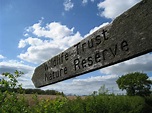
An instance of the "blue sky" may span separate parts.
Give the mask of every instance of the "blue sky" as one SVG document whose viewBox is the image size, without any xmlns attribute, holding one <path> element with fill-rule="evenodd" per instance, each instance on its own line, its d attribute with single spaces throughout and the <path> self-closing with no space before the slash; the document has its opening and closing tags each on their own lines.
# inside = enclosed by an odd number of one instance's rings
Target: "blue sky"
<svg viewBox="0 0 152 113">
<path fill-rule="evenodd" d="M 74 44 L 78 42 L 84 38 L 89 34 L 103 26 L 109 23 L 119 15 L 140 1 L 141 0 L 117 0 L 117 2 L 114 0 L 44 0 L 46 1 L 38 0 L 0 0 L 0 65 L 0 73 L 5 72 L 13 72 L 17 70 L 23 71 L 25 74 L 19 78 L 19 82 L 22 83 L 24 88 L 34 88 L 31 78 L 34 70 L 37 66 L 46 61 L 55 55 L 68 48 Z M 94 91 L 98 90 L 101 85 L 105 84 L 108 89 L 112 92 L 118 93 L 122 93 L 118 88 L 115 82 L 118 77 L 119 76 L 128 72 L 141 71 L 151 74 L 152 69 L 150 68 L 152 60 L 152 56 L 150 53 L 140 57 L 99 70 L 68 80 L 44 87 L 41 89 L 52 89 L 62 91 L 67 94 L 90 94 Z"/>
</svg>

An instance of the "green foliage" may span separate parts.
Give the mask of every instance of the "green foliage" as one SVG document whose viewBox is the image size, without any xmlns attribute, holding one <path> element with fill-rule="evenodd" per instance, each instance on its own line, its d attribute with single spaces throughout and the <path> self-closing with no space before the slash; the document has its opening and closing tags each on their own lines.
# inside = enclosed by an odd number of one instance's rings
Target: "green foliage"
<svg viewBox="0 0 152 113">
<path fill-rule="evenodd" d="M 122 76 L 116 81 L 118 85 L 119 88 L 123 90 L 126 90 L 127 91 L 127 95 L 132 96 L 136 95 L 141 96 L 149 96 L 151 93 L 150 89 L 151 87 L 152 81 L 148 79 L 148 78 L 147 74 L 143 73 L 136 72 L 134 73 L 130 73 Z"/>
<path fill-rule="evenodd" d="M 34 105 L 36 106 L 29 107 L 28 111 L 29 109 L 28 113 L 61 113 L 61 109 L 63 106 L 67 101 L 67 99 L 65 98 L 57 98 L 53 100 L 46 99 L 40 100 L 42 101 L 34 100 L 39 102 Z"/>
<path fill-rule="evenodd" d="M 18 82 L 17 78 L 21 76 L 23 74 L 25 74 L 23 72 L 19 71 L 16 70 L 14 73 L 14 74 L 9 73 L 5 72 L 7 73 L 2 73 L 2 74 L 5 78 L 4 80 L 4 77 L 1 81 L 0 79 L 0 88 L 2 92 L 6 91 L 10 91 L 11 89 L 15 90 L 13 89 L 17 88 L 21 89 L 22 88 L 20 83 L 19 85 Z"/>
<path fill-rule="evenodd" d="M 74 100 L 70 100 L 66 103 L 64 105 L 62 108 L 62 112 L 60 113 L 144 113 L 145 105 L 145 103 L 144 98 L 136 96 L 137 97 L 121 96 L 115 96 L 103 95 L 99 95 L 97 96 L 90 96 L 83 99 L 79 97 L 78 98 Z M 149 113 L 151 112 L 146 112 Z"/>
<path fill-rule="evenodd" d="M 21 76 L 23 73 L 24 72 L 15 71 L 14 74 L 9 73 L 5 73 L 1 74 L 5 77 L 0 81 L 0 90 L 1 88 L 0 93 L 0 113 L 18 113 L 22 112 L 23 113 L 28 113 L 25 111 L 27 111 L 26 109 L 28 105 L 24 98 L 25 97 L 20 97 L 19 99 L 17 95 L 14 91 L 15 88 L 19 89 L 18 90 L 18 92 L 21 92 L 22 86 L 21 88 L 21 84 L 19 84 L 17 78 Z"/>
<path fill-rule="evenodd" d="M 4 93 L 0 92 L 0 99 L 1 97 L 0 106 L 0 113 L 27 113 L 28 107 L 28 106 L 27 102 L 23 96 L 19 98 L 18 98 L 17 94 L 12 92 L 10 93 L 9 94 L 6 90 Z"/>
<path fill-rule="evenodd" d="M 89 96 L 84 98 L 80 97 L 78 97 L 75 99 L 71 100 L 65 97 L 57 98 L 52 100 L 48 99 L 46 99 L 38 100 L 38 99 L 37 95 L 33 95 L 33 96 L 35 103 L 34 105 L 29 106 L 27 101 L 26 101 L 24 97 L 23 97 L 19 99 L 14 95 L 11 96 L 7 96 L 6 100 L 2 105 L 0 108 L 0 112 L 5 113 L 49 113 L 151 113 L 152 109 L 147 104 L 144 99 L 144 98 L 136 96 L 131 96 L 133 97 L 127 96 L 114 96 L 116 95 L 111 96 L 107 95 Z M 149 97 L 149 99 L 147 99 L 147 101 L 152 100 L 152 97 Z"/>
<path fill-rule="evenodd" d="M 17 77 L 18 77 L 23 73 L 19 72 L 14 72 L 15 76 L 9 73 L 4 73 L 3 75 L 9 78 L 5 80 L 4 79 L 0 82 L 2 87 L 7 89 L 4 91 L 0 91 L 0 113 L 151 113 L 152 111 L 152 95 L 148 97 L 142 98 L 144 97 L 134 96 L 124 96 L 106 95 L 106 93 L 105 86 L 102 86 L 99 90 L 99 95 L 94 95 L 83 97 L 78 97 L 75 99 L 68 99 L 68 98 L 64 96 L 59 98 L 59 97 L 55 99 L 39 99 L 37 94 L 33 94 L 33 98 L 32 98 L 34 102 L 31 106 L 28 99 L 26 98 L 25 98 L 24 94 L 20 95 L 13 91 L 9 91 L 11 87 L 12 88 L 14 89 L 22 86 L 18 84 Z"/>
<path fill-rule="evenodd" d="M 46 91 L 39 89 L 23 89 L 21 84 L 19 84 L 17 79 L 23 74 L 24 74 L 23 72 L 19 71 L 16 70 L 14 73 L 15 74 L 7 73 L 8 72 L 1 74 L 5 77 L 1 80 L 0 81 L 0 91 L 3 92 L 7 91 L 11 92 L 22 93 L 24 92 L 26 94 L 33 94 L 37 93 L 37 94 L 52 95 L 64 95 L 63 92 L 61 93 L 57 91 L 53 90 L 46 90 Z"/>
</svg>

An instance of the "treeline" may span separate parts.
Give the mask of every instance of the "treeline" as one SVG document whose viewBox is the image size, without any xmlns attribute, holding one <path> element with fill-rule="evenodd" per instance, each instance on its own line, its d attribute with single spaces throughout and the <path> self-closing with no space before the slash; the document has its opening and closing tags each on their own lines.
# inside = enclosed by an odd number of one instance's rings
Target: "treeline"
<svg viewBox="0 0 152 113">
<path fill-rule="evenodd" d="M 54 90 L 48 90 L 34 89 L 23 89 L 24 93 L 27 94 L 37 94 L 50 95 L 65 95 L 63 94 L 65 93 L 61 92 Z"/>
<path fill-rule="evenodd" d="M 50 95 L 65 95 L 63 94 L 65 93 L 61 92 L 54 90 L 48 90 L 34 89 L 23 89 L 25 94 L 37 94 Z"/>
<path fill-rule="evenodd" d="M 65 93 L 61 92 L 54 90 L 48 90 L 34 89 L 27 89 L 21 88 L 17 88 L 11 89 L 13 88 L 8 88 L 7 87 L 7 91 L 23 94 L 21 93 L 28 94 L 36 94 L 49 95 L 65 95 L 63 94 Z M 1 87 L 0 86 L 0 91 L 3 92 L 5 92 L 6 90 L 5 88 Z"/>
</svg>

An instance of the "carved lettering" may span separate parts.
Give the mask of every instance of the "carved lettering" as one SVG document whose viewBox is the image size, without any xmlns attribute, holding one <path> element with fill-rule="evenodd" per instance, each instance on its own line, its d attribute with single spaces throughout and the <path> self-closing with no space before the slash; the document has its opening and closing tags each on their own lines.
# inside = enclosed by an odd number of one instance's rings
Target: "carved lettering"
<svg viewBox="0 0 152 113">
<path fill-rule="evenodd" d="M 108 51 L 107 49 L 106 49 L 102 51 L 102 55 L 104 61 L 105 59 L 106 61 L 105 56 Z"/>
<path fill-rule="evenodd" d="M 65 56 L 65 60 L 68 60 L 68 53 L 66 53 Z"/>
<path fill-rule="evenodd" d="M 73 46 L 76 47 L 77 54 L 79 54 L 80 44 L 80 42 L 75 45 Z"/>
<path fill-rule="evenodd" d="M 108 40 L 108 37 L 106 37 L 106 32 L 108 31 L 103 29 L 102 32 L 104 39 L 104 40 Z"/>
<path fill-rule="evenodd" d="M 75 71 L 80 70 L 82 67 L 82 69 L 84 68 L 88 68 L 86 67 L 91 66 L 95 64 L 103 62 L 103 61 L 111 59 L 115 57 L 122 52 L 128 51 L 129 49 L 127 41 L 122 41 L 122 42 L 118 44 L 118 43 L 112 46 L 101 51 L 99 51 L 95 52 L 92 56 L 88 56 L 87 58 L 78 58 L 74 60 L 74 67 Z"/>
<path fill-rule="evenodd" d="M 67 67 L 63 67 L 65 68 L 62 68 L 56 71 L 50 71 L 45 73 L 45 78 L 44 79 L 45 81 L 49 81 L 57 78 L 64 75 L 68 74 L 67 71 Z"/>
<path fill-rule="evenodd" d="M 121 50 L 124 51 L 128 51 L 129 49 L 127 41 L 123 40 L 121 44 Z"/>
<path fill-rule="evenodd" d="M 82 46 L 82 51 L 84 52 L 86 47 L 86 43 L 83 43 Z"/>
<path fill-rule="evenodd" d="M 65 67 L 64 69 L 64 73 L 66 76 L 67 72 L 67 67 Z"/>
<path fill-rule="evenodd" d="M 67 61 L 69 57 L 69 55 L 66 51 L 64 54 L 64 52 L 60 54 L 51 59 L 46 63 L 44 63 L 45 70 L 49 70 L 47 69 L 52 68 L 57 66 L 61 64 L 62 64 L 62 63 Z"/>
<path fill-rule="evenodd" d="M 99 45 L 101 42 L 101 37 L 102 36 L 98 35 L 95 37 L 96 45 Z"/>
<path fill-rule="evenodd" d="M 45 62 L 44 64 L 44 68 L 46 72 L 48 70 L 48 66 Z"/>
<path fill-rule="evenodd" d="M 79 64 L 80 62 L 78 58 L 74 60 L 74 67 L 75 71 L 78 69 L 80 69 L 80 65 Z"/>
<path fill-rule="evenodd" d="M 94 46 L 93 41 L 93 39 L 89 40 L 88 41 L 88 48 L 92 48 Z"/>
<path fill-rule="evenodd" d="M 90 49 L 95 47 L 99 45 L 99 43 L 100 45 L 102 41 L 103 42 L 109 39 L 108 38 L 106 35 L 106 34 L 108 31 L 103 29 L 101 35 L 102 33 L 102 36 L 98 35 L 91 38 L 85 42 L 82 43 L 80 42 L 73 46 L 76 48 L 76 53 L 77 55 L 82 53 L 85 52 L 86 49 Z"/>
<path fill-rule="evenodd" d="M 93 65 L 93 61 L 92 57 L 89 57 L 87 58 L 88 62 L 88 66 L 92 66 Z"/>
<path fill-rule="evenodd" d="M 87 67 L 86 63 L 87 63 L 85 59 L 83 59 L 81 63 L 82 67 L 82 68 Z"/>
<path fill-rule="evenodd" d="M 95 55 L 95 62 L 97 63 L 101 61 L 101 57 L 99 52 L 98 51 Z"/>
<path fill-rule="evenodd" d="M 117 52 L 117 44 L 113 47 L 115 48 L 109 48 L 110 52 L 112 53 L 113 57 L 115 57 Z"/>
</svg>

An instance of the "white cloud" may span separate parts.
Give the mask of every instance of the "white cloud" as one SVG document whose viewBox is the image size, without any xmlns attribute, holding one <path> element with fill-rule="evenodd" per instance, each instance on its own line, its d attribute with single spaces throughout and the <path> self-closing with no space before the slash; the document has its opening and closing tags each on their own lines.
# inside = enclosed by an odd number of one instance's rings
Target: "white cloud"
<svg viewBox="0 0 152 113">
<path fill-rule="evenodd" d="M 92 29 L 91 29 L 89 33 L 84 36 L 85 37 L 89 36 L 90 35 L 99 29 L 111 23 L 107 22 L 105 23 L 104 23 L 97 27 L 95 27 Z"/>
<path fill-rule="evenodd" d="M 18 45 L 18 48 L 22 48 L 23 50 L 26 46 L 28 48 L 18 55 L 18 58 L 33 63 L 40 63 L 44 62 L 49 59 L 53 57 L 53 56 L 70 47 L 79 41 L 83 39 L 83 38 L 79 32 L 73 33 L 74 28 L 69 29 L 66 25 L 63 25 L 57 22 L 55 22 L 49 23 L 42 27 L 42 20 L 39 21 L 39 22 L 27 28 L 25 33 L 32 34 L 36 35 L 34 36 L 38 38 L 29 37 L 25 39 L 21 39 Z M 109 22 L 105 23 L 104 23 L 98 27 L 96 27 L 89 32 L 85 37 L 91 34 L 98 29 L 110 23 L 107 23 Z"/>
<path fill-rule="evenodd" d="M 22 53 L 19 55 L 17 56 L 21 59 L 32 63 L 41 63 L 51 58 L 55 55 L 71 46 L 76 43 L 82 39 L 81 34 L 78 32 L 75 33 L 73 32 L 74 28 L 69 29 L 68 27 L 57 22 L 54 22 L 46 24 L 43 28 L 42 25 L 42 20 L 37 23 L 27 28 L 26 31 L 27 32 L 30 34 L 34 34 L 37 38 L 30 37 L 25 39 L 21 39 L 18 45 L 18 48 L 23 48 L 23 50 L 26 46 L 27 48 L 26 52 Z"/>
<path fill-rule="evenodd" d="M 88 0 L 82 0 L 82 4 L 85 5 L 88 3 Z M 89 0 L 93 3 L 95 0 Z"/>
<path fill-rule="evenodd" d="M 148 53 L 150 54 L 143 55 L 136 58 L 134 58 L 130 60 L 114 65 L 101 69 L 101 73 L 106 74 L 115 74 L 120 75 L 128 73 L 137 71 L 142 72 L 152 72 L 152 54 Z"/>
<path fill-rule="evenodd" d="M 69 82 L 62 82 L 58 83 L 48 86 L 47 86 L 42 89 L 52 89 L 60 91 L 62 91 L 66 94 L 72 94 L 81 95 L 85 95 L 92 94 L 94 90 L 95 91 L 98 91 L 99 88 L 104 85 L 107 87 L 105 88 L 109 90 L 109 93 L 125 93 L 120 90 L 119 89 L 115 81 L 119 78 L 118 77 L 117 75 L 107 75 L 105 76 L 100 76 L 92 77 L 84 79 L 73 79 L 72 82 L 68 83 Z"/>
<path fill-rule="evenodd" d="M 69 28 L 64 25 L 59 24 L 61 23 L 55 22 L 53 22 L 45 25 L 47 26 L 43 27 L 42 26 L 42 21 L 39 21 L 39 22 L 35 24 L 27 29 L 28 32 L 31 32 L 35 35 L 39 37 L 43 37 L 55 39 L 60 39 L 68 35 L 71 35 L 73 32 L 74 28 L 69 29 Z"/>
<path fill-rule="evenodd" d="M 4 56 L 0 54 L 0 59 L 4 59 L 5 57 Z"/>
<path fill-rule="evenodd" d="M 82 0 L 82 4 L 84 4 L 88 3 L 88 0 Z"/>
<path fill-rule="evenodd" d="M 106 0 L 102 2 L 100 2 L 97 6 L 99 10 L 101 10 L 99 13 L 100 16 L 104 16 L 104 17 L 113 19 L 117 17 L 118 16 L 131 7 L 140 1 L 142 0 L 116 0 L 118 1 L 114 0 Z"/>
<path fill-rule="evenodd" d="M 26 33 L 22 35 L 26 36 L 24 37 L 28 37 L 30 35 Z"/>
<path fill-rule="evenodd" d="M 37 38 L 34 38 L 30 37 L 24 40 L 22 38 L 19 43 L 18 48 L 23 48 L 27 45 L 36 46 L 44 44 L 43 43 L 43 41 Z"/>
<path fill-rule="evenodd" d="M 1 74 L 5 72 L 8 72 L 13 74 L 15 71 L 16 70 L 24 72 L 24 74 L 20 77 L 18 79 L 19 84 L 23 84 L 21 85 L 25 88 L 29 88 L 34 87 L 33 82 L 32 84 L 31 78 L 33 73 L 34 67 L 27 65 L 26 66 L 23 62 L 19 62 L 15 60 L 10 60 L 8 61 L 4 61 L 0 62 L 0 68 L 1 66 L 0 71 L 0 78 L 2 78 L 2 75 Z M 32 87 L 27 87 L 30 85 Z"/>
<path fill-rule="evenodd" d="M 71 2 L 71 0 L 65 0 L 65 2 L 63 3 L 65 11 L 69 11 L 70 10 L 74 7 L 74 3 Z"/>
<path fill-rule="evenodd" d="M 15 60 L 11 60 L 7 61 L 4 61 L 0 62 L 0 68 L 1 66 L 0 71 L 0 73 L 7 72 L 11 72 L 12 73 L 16 70 L 18 70 L 24 72 L 26 74 L 30 71 L 28 70 L 32 71 L 34 68 L 34 67 L 27 65 L 26 66 L 23 62 L 19 62 Z"/>
<path fill-rule="evenodd" d="M 53 57 L 55 55 L 62 51 L 64 49 L 60 49 L 58 46 L 58 45 L 53 44 L 50 42 L 51 43 L 47 42 L 45 42 L 41 45 L 37 46 L 32 46 L 31 44 L 30 48 L 29 46 L 26 52 L 25 53 L 21 53 L 21 54 L 17 56 L 21 59 L 32 63 L 40 63 L 44 62 L 49 59 Z"/>
</svg>

